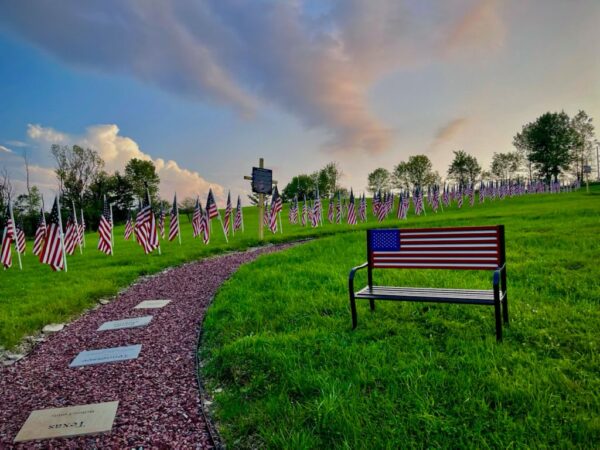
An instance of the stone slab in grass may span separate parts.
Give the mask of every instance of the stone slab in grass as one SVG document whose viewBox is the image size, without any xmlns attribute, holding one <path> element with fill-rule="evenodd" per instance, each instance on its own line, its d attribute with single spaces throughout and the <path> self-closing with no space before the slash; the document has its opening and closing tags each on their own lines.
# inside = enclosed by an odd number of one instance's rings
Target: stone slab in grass
<svg viewBox="0 0 600 450">
<path fill-rule="evenodd" d="M 53 408 L 33 411 L 24 424 L 15 438 L 15 442 L 73 436 L 80 435 L 101 433 L 111 431 L 118 406 L 118 401 L 108 402 L 60 408 Z"/>
<path fill-rule="evenodd" d="M 137 345 L 109 348 L 94 350 L 80 352 L 74 360 L 70 363 L 69 367 L 76 367 L 123 361 L 137 358 L 141 350 L 141 345 Z"/>
<path fill-rule="evenodd" d="M 152 319 L 153 316 L 145 316 L 141 317 L 138 317 L 118 320 L 105 322 L 99 327 L 97 331 L 102 331 L 123 329 L 141 327 L 148 325 Z"/>
<path fill-rule="evenodd" d="M 148 309 L 161 308 L 165 306 L 169 303 L 170 303 L 170 300 L 146 300 L 136 305 L 134 309 Z"/>
</svg>

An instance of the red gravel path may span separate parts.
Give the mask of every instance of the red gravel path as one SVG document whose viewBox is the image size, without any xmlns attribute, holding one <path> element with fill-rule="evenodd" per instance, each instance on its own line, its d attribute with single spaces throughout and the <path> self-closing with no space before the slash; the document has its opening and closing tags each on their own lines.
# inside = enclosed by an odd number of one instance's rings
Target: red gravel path
<svg viewBox="0 0 600 450">
<path fill-rule="evenodd" d="M 26 358 L 9 367 L 0 367 L 0 448 L 129 448 L 142 446 L 146 448 L 211 448 L 210 440 L 200 406 L 195 369 L 197 333 L 207 307 L 219 286 L 242 264 L 262 254 L 281 249 L 288 244 L 217 257 L 182 266 L 143 281 L 131 287 L 114 301 L 83 316 L 41 344 Z M 100 435 L 26 442 L 18 445 L 13 444 L 14 438 L 32 410 L 120 400 L 112 432 Z M 142 344 L 140 356 L 134 360 L 69 369 L 69 363 L 80 351 L 129 345 Z M 153 315 L 151 323 L 146 327 L 97 332 L 97 328 L 106 321 Z M 132 309 L 140 302 L 148 299 L 171 299 L 171 303 L 161 309 Z"/>
</svg>

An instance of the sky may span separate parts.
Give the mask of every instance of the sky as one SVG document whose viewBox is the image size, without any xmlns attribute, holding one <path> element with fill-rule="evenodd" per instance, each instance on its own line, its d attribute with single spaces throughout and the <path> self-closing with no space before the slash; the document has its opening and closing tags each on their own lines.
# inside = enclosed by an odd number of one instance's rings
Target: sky
<svg viewBox="0 0 600 450">
<path fill-rule="evenodd" d="M 364 192 L 368 173 L 379 167 L 390 169 L 413 154 L 426 154 L 443 177 L 456 149 L 475 155 L 483 167 L 488 169 L 493 153 L 512 151 L 512 138 L 523 126 L 547 111 L 566 111 L 570 116 L 582 109 L 600 123 L 600 0 L 453 0 L 443 1 L 415 0 L 179 0 L 171 2 L 148 0 L 24 0 L 0 3 L 0 169 L 6 168 L 18 193 L 24 191 L 23 153 L 29 157 L 31 180 L 49 197 L 57 188 L 49 146 L 78 144 L 98 150 L 109 171 L 122 170 L 131 157 L 153 160 L 160 176 L 162 198 L 204 195 L 211 186 L 221 201 L 229 188 L 233 195 L 249 193 L 249 183 L 243 179 L 262 156 L 282 187 L 297 173 L 311 173 L 333 160 L 340 164 L 343 186 Z"/>
</svg>

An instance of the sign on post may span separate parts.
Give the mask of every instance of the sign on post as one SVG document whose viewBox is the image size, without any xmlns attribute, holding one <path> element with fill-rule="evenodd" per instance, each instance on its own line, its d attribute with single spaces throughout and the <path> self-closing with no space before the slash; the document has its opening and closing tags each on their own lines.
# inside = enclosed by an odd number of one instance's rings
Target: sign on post
<svg viewBox="0 0 600 450">
<path fill-rule="evenodd" d="M 272 177 L 272 170 L 270 169 L 256 167 L 252 167 L 252 189 L 254 193 L 262 194 L 271 195 L 273 182 Z"/>
</svg>

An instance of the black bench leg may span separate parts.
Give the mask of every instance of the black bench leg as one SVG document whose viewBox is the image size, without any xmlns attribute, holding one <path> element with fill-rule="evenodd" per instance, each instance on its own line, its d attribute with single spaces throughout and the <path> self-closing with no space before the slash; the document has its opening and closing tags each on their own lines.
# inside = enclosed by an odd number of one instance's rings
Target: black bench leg
<svg viewBox="0 0 600 450">
<path fill-rule="evenodd" d="M 369 300 L 370 304 L 370 308 L 372 312 L 373 311 L 375 310 L 375 303 L 373 299 L 371 299 Z"/>
<path fill-rule="evenodd" d="M 356 304 L 354 296 L 351 293 L 350 298 L 350 303 L 352 319 L 352 329 L 354 330 L 357 326 L 357 315 Z"/>
<path fill-rule="evenodd" d="M 503 306 L 502 310 L 503 314 L 503 318 L 504 324 L 509 325 L 508 304 L 506 285 L 506 268 L 504 268 L 501 273 L 501 284 L 502 292 L 504 293 Z"/>
<path fill-rule="evenodd" d="M 500 291 L 498 283 L 496 278 L 493 286 L 494 300 L 495 319 L 496 325 L 496 338 L 498 342 L 502 342 L 502 316 L 500 296 Z"/>
</svg>

